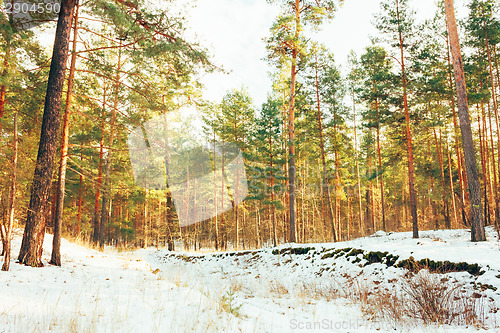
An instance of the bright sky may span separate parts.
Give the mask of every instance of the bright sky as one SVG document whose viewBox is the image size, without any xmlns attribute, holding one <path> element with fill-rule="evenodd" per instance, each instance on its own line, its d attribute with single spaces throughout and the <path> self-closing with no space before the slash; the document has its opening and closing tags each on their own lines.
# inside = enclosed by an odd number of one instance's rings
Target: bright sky
<svg viewBox="0 0 500 333">
<path fill-rule="evenodd" d="M 216 62 L 232 72 L 228 75 L 220 74 L 213 74 L 203 79 L 206 87 L 205 97 L 214 101 L 220 101 L 227 91 L 234 88 L 247 87 L 257 107 L 264 103 L 271 88 L 271 82 L 268 73 L 271 69 L 262 59 L 265 55 L 265 45 L 263 39 L 269 35 L 269 31 L 274 19 L 279 12 L 279 8 L 270 5 L 264 0 L 198 0 L 196 8 L 190 10 L 190 25 L 196 33 L 200 41 L 211 50 Z M 324 24 L 321 32 L 316 35 L 315 39 L 325 44 L 335 55 L 337 63 L 345 67 L 350 50 L 354 50 L 358 55 L 362 53 L 364 48 L 370 44 L 370 35 L 375 35 L 378 31 L 372 26 L 373 15 L 379 11 L 380 0 L 345 0 L 343 7 L 337 12 L 335 17 L 330 23 Z M 417 12 L 417 21 L 434 16 L 436 5 L 434 0 L 410 0 L 410 4 Z M 455 0 L 455 8 L 464 7 L 466 0 Z"/>
<path fill-rule="evenodd" d="M 208 75 L 202 79 L 206 89 L 203 97 L 218 103 L 228 90 L 245 86 L 249 91 L 257 108 L 265 101 L 271 89 L 271 81 L 268 73 L 272 70 L 263 59 L 265 55 L 265 43 L 263 39 L 269 35 L 269 29 L 279 12 L 279 7 L 268 4 L 266 0 L 197 0 L 195 8 L 189 9 L 189 32 L 188 39 L 195 38 L 210 51 L 216 64 L 223 66 L 230 74 L 217 73 Z M 365 47 L 370 45 L 370 37 L 378 34 L 372 23 L 374 14 L 380 11 L 380 0 L 344 0 L 344 4 L 332 21 L 324 24 L 321 31 L 312 38 L 326 45 L 334 54 L 338 65 L 345 67 L 347 63 L 347 56 L 353 49 L 358 55 L 362 54 Z M 437 0 L 409 0 L 410 4 L 417 12 L 418 22 L 434 16 Z M 463 17 L 465 13 L 464 9 L 468 0 L 455 0 L 455 7 L 458 12 L 457 18 Z M 52 45 L 55 28 L 45 32 L 43 39 L 47 44 Z M 176 0 L 180 3 L 193 0 Z"/>
</svg>

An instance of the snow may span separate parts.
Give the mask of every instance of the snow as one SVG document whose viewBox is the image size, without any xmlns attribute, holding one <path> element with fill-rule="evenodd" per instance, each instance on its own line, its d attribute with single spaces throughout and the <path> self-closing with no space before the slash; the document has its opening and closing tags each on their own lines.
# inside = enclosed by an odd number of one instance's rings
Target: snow
<svg viewBox="0 0 500 333">
<path fill-rule="evenodd" d="M 127 252 L 118 252 L 107 249 L 104 253 L 62 240 L 63 267 L 55 267 L 47 264 L 42 268 L 31 268 L 12 262 L 10 272 L 0 272 L 0 332 L 73 332 L 371 332 L 401 331 L 416 332 L 467 332 L 481 330 L 476 326 L 454 323 L 438 325 L 418 320 L 398 322 L 389 316 L 375 315 L 377 304 L 371 302 L 379 291 L 387 295 L 404 290 L 408 270 L 396 266 L 403 260 L 412 257 L 416 260 L 428 258 L 437 261 L 477 263 L 485 273 L 473 276 L 467 272 L 448 272 L 436 275 L 443 286 L 460 285 L 467 297 L 477 293 L 477 311 L 483 313 L 483 329 L 499 330 L 500 281 L 499 240 L 493 228 L 487 228 L 488 242 L 472 243 L 468 230 L 447 230 L 423 231 L 419 239 L 411 239 L 411 233 L 387 233 L 380 231 L 370 236 L 346 242 L 309 244 L 287 244 L 274 248 L 226 253 L 216 252 L 172 252 L 150 248 Z M 388 265 L 383 261 L 369 264 L 366 255 L 371 251 L 387 252 L 398 257 L 394 265 Z M 50 258 L 52 237 L 48 234 L 45 239 L 43 260 L 46 264 Z M 13 242 L 13 258 L 18 252 L 22 234 L 17 229 Z M 368 296 L 368 302 L 359 301 L 362 295 Z M 416 275 L 426 273 L 425 269 Z"/>
</svg>

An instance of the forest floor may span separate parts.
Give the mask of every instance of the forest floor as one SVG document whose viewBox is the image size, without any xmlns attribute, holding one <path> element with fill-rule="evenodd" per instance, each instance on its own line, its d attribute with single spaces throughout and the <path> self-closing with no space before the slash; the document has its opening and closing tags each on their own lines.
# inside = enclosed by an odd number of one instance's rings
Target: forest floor
<svg viewBox="0 0 500 333">
<path fill-rule="evenodd" d="M 420 239 L 411 239 L 411 233 L 379 233 L 347 242 L 285 245 L 258 250 L 230 252 L 171 252 L 152 248 L 126 252 L 108 250 L 104 253 L 62 240 L 63 267 L 47 265 L 42 268 L 25 267 L 12 261 L 10 272 L 0 272 L 0 332 L 312 332 L 406 332 L 444 332 L 497 331 L 500 327 L 500 244 L 494 229 L 487 228 L 488 242 L 471 243 L 468 230 L 423 231 Z M 43 262 L 49 261 L 52 237 L 46 235 Z M 16 230 L 13 255 L 17 254 L 21 238 L 21 230 Z"/>
</svg>

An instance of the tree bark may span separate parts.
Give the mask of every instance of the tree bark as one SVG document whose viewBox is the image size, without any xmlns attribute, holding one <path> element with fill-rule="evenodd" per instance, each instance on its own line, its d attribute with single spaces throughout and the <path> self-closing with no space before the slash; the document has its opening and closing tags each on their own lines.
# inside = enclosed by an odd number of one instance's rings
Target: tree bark
<svg viewBox="0 0 500 333">
<path fill-rule="evenodd" d="M 448 168 L 449 176 L 450 190 L 453 208 L 454 216 L 455 228 L 459 227 L 458 226 L 457 210 L 455 196 L 453 181 L 453 175 L 451 161 L 451 156 L 449 147 L 447 138 L 446 140 L 446 144 L 448 163 Z"/>
<path fill-rule="evenodd" d="M 78 201 L 78 207 L 77 222 L 77 226 L 75 232 L 75 236 L 79 236 L 81 231 L 82 221 L 82 216 L 83 196 L 83 176 L 80 172 L 79 178 L 79 182 Z M 80 152 L 80 163 L 84 162 L 83 161 L 83 152 Z"/>
<path fill-rule="evenodd" d="M 0 88 L 0 117 L 1 119 L 4 115 L 6 98 L 6 94 L 7 88 L 5 84 L 2 84 Z M 8 73 L 8 69 L 10 54 L 10 40 L 7 40 L 6 45 L 6 49 L 3 62 L 4 68 L 2 74 L 2 76 L 6 77 Z"/>
<path fill-rule="evenodd" d="M 467 99 L 467 94 L 458 34 L 455 17 L 453 0 L 445 0 L 445 6 L 447 21 L 448 31 L 450 38 L 450 44 L 457 91 L 457 100 L 461 131 L 465 162 L 465 167 L 469 186 L 470 200 L 471 241 L 486 241 L 482 211 L 482 206 L 480 192 L 479 178 L 471 127 Z"/>
<path fill-rule="evenodd" d="M 104 81 L 103 101 L 102 108 L 101 136 L 100 140 L 99 159 L 97 185 L 94 204 L 94 211 L 92 219 L 93 223 L 93 233 L 92 238 L 94 245 L 97 245 L 99 241 L 99 231 L 100 227 L 99 210 L 99 203 L 100 195 L 102 187 L 102 174 L 104 163 L 104 140 L 105 130 L 104 132 L 105 124 L 105 120 L 106 96 L 106 82 Z"/>
<path fill-rule="evenodd" d="M 295 155 L 295 134 L 294 130 L 295 118 L 295 96 L 297 67 L 298 50 L 298 46 L 295 45 L 292 50 L 291 76 L 290 91 L 289 114 L 289 144 L 289 164 L 288 168 L 289 184 L 289 210 L 290 242 L 296 242 L 296 226 L 295 191 L 296 168 L 295 164 L 296 160 Z M 294 11 L 295 9 L 295 39 L 298 41 L 300 29 L 300 0 L 295 0 Z"/>
<path fill-rule="evenodd" d="M 449 229 L 451 228 L 449 215 L 448 214 L 448 204 L 446 200 L 446 193 L 444 169 L 444 161 L 442 149 L 441 144 L 441 129 L 440 132 L 439 140 L 435 129 L 434 127 L 433 132 L 434 138 L 438 160 L 440 171 L 441 178 L 442 196 L 442 205 L 443 203 L 442 211 L 443 217 L 445 221 L 445 227 Z"/>
<path fill-rule="evenodd" d="M 214 194 L 213 192 L 214 200 L 214 207 L 215 215 L 213 219 L 214 219 L 215 234 L 214 244 L 215 242 L 215 250 L 219 250 L 220 244 L 220 237 L 219 232 L 218 217 L 217 196 L 216 176 L 217 168 L 216 159 L 215 161 L 216 155 L 215 156 L 216 148 L 216 133 L 214 129 L 213 136 L 213 143 L 214 165 L 213 174 L 214 190 Z"/>
<path fill-rule="evenodd" d="M 110 179 L 112 155 L 112 149 L 108 149 L 105 167 L 105 171 L 104 192 L 102 198 L 102 205 L 99 229 L 99 244 L 102 249 L 104 245 L 105 228 L 109 215 L 107 206 L 112 194 L 111 189 Z M 116 117 L 119 101 L 120 75 L 122 65 L 121 60 L 122 50 L 121 46 L 122 42 L 120 40 L 120 46 L 118 51 L 117 70 L 115 80 L 113 108 L 111 117 L 109 147 L 112 148 L 114 143 Z"/>
<path fill-rule="evenodd" d="M 270 166 L 271 170 L 270 171 L 271 203 L 271 216 L 272 232 L 272 236 L 273 246 L 276 247 L 277 245 L 277 238 L 275 208 L 275 202 L 274 204 L 275 197 L 274 188 L 275 182 L 274 177 L 274 173 L 273 166 L 274 168 L 272 149 L 272 142 L 271 135 L 269 135 L 269 139 L 270 159 Z M 260 214 L 259 217 L 260 219 Z"/>
<path fill-rule="evenodd" d="M 69 132 L 69 120 L 73 94 L 73 87 L 76 63 L 76 54 L 78 27 L 78 0 L 74 9 L 74 23 L 73 46 L 67 89 L 67 94 L 63 122 L 60 163 L 59 168 L 59 174 L 56 195 L 56 205 L 53 223 L 54 227 L 53 242 L 53 246 L 50 264 L 58 266 L 61 266 L 61 252 L 60 254 L 62 224 L 65 190 L 66 171 L 68 154 Z"/>
<path fill-rule="evenodd" d="M 407 87 L 407 82 L 404 58 L 403 39 L 401 29 L 399 29 L 399 42 L 401 58 L 400 60 L 402 76 L 404 107 L 406 126 L 407 147 L 408 161 L 409 188 L 410 202 L 410 209 L 412 218 L 413 238 L 418 238 L 418 222 L 416 194 L 414 186 L 414 162 L 412 142 L 412 138 L 409 113 Z M 399 7 L 396 8 L 398 21 L 399 23 Z"/>
<path fill-rule="evenodd" d="M 451 68 L 448 72 L 448 82 L 451 93 L 450 94 L 450 105 L 452 110 L 454 131 L 455 139 L 455 150 L 457 157 L 457 171 L 459 179 L 460 195 L 460 205 L 463 225 L 467 225 L 465 210 L 466 191 L 467 183 L 465 177 L 463 177 L 463 154 L 461 154 L 460 146 L 459 141 L 459 132 L 457 120 L 457 116 L 455 108 L 455 103 L 453 91 L 453 82 L 452 71 Z M 447 62 L 449 67 L 452 67 L 451 61 L 449 41 L 449 35 L 446 40 L 447 44 Z M 447 27 L 447 21 L 446 24 Z"/>
<path fill-rule="evenodd" d="M 378 167 L 380 171 L 380 181 L 381 206 L 382 214 L 382 230 L 386 231 L 386 222 L 385 209 L 384 188 L 384 184 L 382 168 L 381 148 L 380 141 L 380 127 L 379 104 L 377 99 L 375 102 L 376 107 L 377 119 L 377 125 L 376 132 L 378 160 Z"/>
<path fill-rule="evenodd" d="M 356 108 L 354 95 L 354 91 L 352 91 L 353 107 L 353 118 L 354 140 L 354 146 L 356 163 L 357 181 L 358 194 L 359 214 L 359 229 L 358 231 L 360 236 L 364 236 L 364 224 L 363 219 L 362 202 L 361 185 L 360 180 L 359 161 L 357 143 L 357 139 L 356 116 Z"/>
<path fill-rule="evenodd" d="M 483 180 L 484 200 L 483 212 L 485 225 L 487 225 L 491 219 L 488 212 L 490 207 L 489 201 L 488 190 L 488 164 L 486 158 L 486 153 L 487 149 L 485 143 L 487 142 L 484 135 L 485 128 L 482 124 L 483 123 L 480 110 L 479 109 L 479 104 L 476 104 L 477 116 L 477 121 L 479 137 L 479 154 L 481 157 L 481 167 Z M 484 104 L 483 109 L 484 111 Z"/>
<path fill-rule="evenodd" d="M 318 74 L 318 61 L 316 55 L 315 74 L 316 95 L 317 101 L 317 115 L 318 127 L 320 142 L 320 149 L 323 175 L 323 201 L 326 208 L 326 218 L 325 225 L 329 224 L 332 228 L 333 240 L 335 243 L 337 240 L 335 226 L 334 222 L 332 209 L 330 195 L 330 187 L 328 177 L 326 162 L 326 157 L 323 132 L 322 115 L 320 105 L 319 83 Z"/>
<path fill-rule="evenodd" d="M 488 113 L 490 134 L 491 152 L 492 163 L 491 164 L 493 167 L 493 183 L 494 181 L 493 190 L 493 197 L 495 204 L 495 225 L 497 229 L 497 232 L 500 232 L 498 228 L 500 221 L 500 211 L 499 202 L 498 183 L 496 166 L 493 133 L 491 109 L 488 102 Z"/>
<path fill-rule="evenodd" d="M 54 164 L 54 158 L 57 147 L 57 139 L 59 135 L 61 100 L 63 90 L 68 53 L 72 19 L 76 0 L 62 0 L 56 32 L 51 66 L 49 74 L 39 146 L 29 205 L 20 253 L 18 258 L 21 263 L 35 267 L 42 267 L 41 257 L 45 227 L 44 215 L 46 203 L 48 199 Z"/>
<path fill-rule="evenodd" d="M 495 82 L 493 72 L 493 63 L 491 53 L 490 45 L 489 41 L 486 27 L 484 27 L 485 40 L 488 62 L 489 71 L 491 84 L 491 89 L 493 105 L 494 112 L 496 117 L 498 123 L 498 107 L 495 88 Z M 498 226 L 499 220 L 498 206 L 498 202 L 496 198 L 498 195 L 498 189 L 495 185 L 495 204 L 496 208 L 495 219 L 495 225 Z M 500 139 L 498 142 L 499 150 L 500 155 Z M 497 68 L 497 80 L 498 78 L 498 66 Z M 484 101 L 483 103 L 483 113 L 484 111 Z M 500 232 L 498 227 L 495 228 Z M 499 166 L 499 172 L 500 170 L 500 164 Z M 500 84 L 500 81 L 497 83 Z M 500 157 L 499 160 L 500 163 Z M 491 117 L 490 120 L 491 122 Z M 495 176 L 496 178 L 496 173 Z M 498 65 L 498 61 L 497 64 Z"/>
<path fill-rule="evenodd" d="M 14 126 L 13 149 L 12 166 L 10 194 L 8 212 L 8 223 L 7 228 L 5 234 L 5 239 L 3 251 L 4 258 L 4 262 L 2 267 L 2 271 L 8 271 L 10 268 L 11 246 L 11 241 L 13 228 L 14 218 L 15 205 L 17 174 L 18 148 L 18 115 L 16 111 L 14 114 Z"/>
</svg>

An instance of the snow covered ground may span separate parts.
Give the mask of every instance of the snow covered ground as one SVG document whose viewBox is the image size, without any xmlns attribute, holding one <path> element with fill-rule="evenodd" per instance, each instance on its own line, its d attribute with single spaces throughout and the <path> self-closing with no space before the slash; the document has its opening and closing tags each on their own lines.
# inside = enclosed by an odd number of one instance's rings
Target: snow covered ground
<svg viewBox="0 0 500 333">
<path fill-rule="evenodd" d="M 30 268 L 11 262 L 11 272 L 0 272 L 0 332 L 313 332 L 385 332 L 392 331 L 431 332 L 466 332 L 482 330 L 500 331 L 500 280 L 499 241 L 493 229 L 487 228 L 488 242 L 472 243 L 467 230 L 425 231 L 418 240 L 411 239 L 411 233 L 379 233 L 361 239 L 333 244 L 296 244 L 258 250 L 227 253 L 188 253 L 151 249 L 120 253 L 111 251 L 102 253 L 62 240 L 63 267 Z M 436 307 L 447 310 L 440 325 L 433 323 L 422 308 L 415 305 L 430 289 L 434 295 L 423 299 L 436 301 Z M 44 262 L 49 261 L 52 237 L 48 234 L 45 240 Z M 18 230 L 14 240 L 14 258 L 18 251 L 21 235 Z M 441 274 L 429 274 L 429 269 Z M 419 261 L 421 270 L 416 269 Z M 406 268 L 413 268 L 413 274 Z"/>
</svg>

